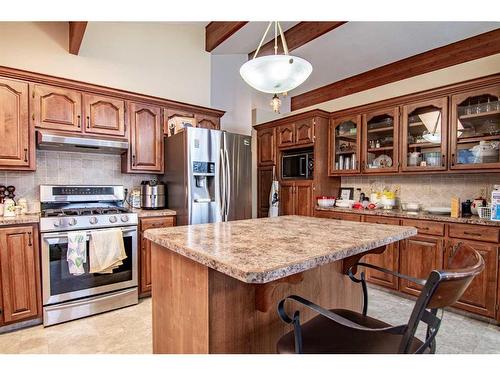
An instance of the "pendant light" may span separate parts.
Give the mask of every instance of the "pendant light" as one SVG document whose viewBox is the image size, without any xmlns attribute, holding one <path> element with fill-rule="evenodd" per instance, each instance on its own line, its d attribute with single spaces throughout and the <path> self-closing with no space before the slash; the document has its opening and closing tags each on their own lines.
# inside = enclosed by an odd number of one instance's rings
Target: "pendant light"
<svg viewBox="0 0 500 375">
<path fill-rule="evenodd" d="M 289 55 L 288 49 L 284 34 L 279 21 L 270 21 L 256 51 L 252 59 L 243 64 L 240 69 L 240 74 L 245 82 L 256 90 L 266 93 L 275 94 L 272 101 L 273 109 L 277 112 L 279 112 L 280 101 L 277 94 L 285 93 L 297 87 L 305 81 L 310 75 L 312 71 L 312 65 L 306 60 L 296 56 Z M 274 55 L 257 57 L 261 47 L 273 23 L 275 31 L 274 46 Z M 279 55 L 277 42 L 278 30 L 281 38 L 284 54 Z M 277 102 L 277 109 L 274 108 Z"/>
</svg>

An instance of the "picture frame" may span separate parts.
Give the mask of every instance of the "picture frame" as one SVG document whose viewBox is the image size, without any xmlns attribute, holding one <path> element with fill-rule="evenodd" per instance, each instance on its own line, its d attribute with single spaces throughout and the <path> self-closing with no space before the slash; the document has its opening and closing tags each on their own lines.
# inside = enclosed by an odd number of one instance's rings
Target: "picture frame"
<svg viewBox="0 0 500 375">
<path fill-rule="evenodd" d="M 343 200 L 352 200 L 354 196 L 354 188 L 352 187 L 342 187 L 340 191 L 340 198 Z"/>
</svg>

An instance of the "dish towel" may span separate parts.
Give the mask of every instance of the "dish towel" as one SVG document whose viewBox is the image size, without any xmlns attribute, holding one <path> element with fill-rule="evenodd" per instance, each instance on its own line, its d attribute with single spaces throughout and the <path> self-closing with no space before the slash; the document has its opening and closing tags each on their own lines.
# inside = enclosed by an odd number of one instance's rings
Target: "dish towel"
<svg viewBox="0 0 500 375">
<path fill-rule="evenodd" d="M 122 232 L 121 229 L 112 229 L 110 230 L 106 230 L 91 232 L 91 238 L 89 248 L 89 273 L 112 273 L 114 269 L 123 264 L 122 260 L 127 258 L 125 251 Z"/>
<path fill-rule="evenodd" d="M 277 217 L 279 213 L 279 182 L 275 180 L 273 180 L 271 187 L 269 199 L 269 212 L 268 216 L 271 217 Z"/>
<path fill-rule="evenodd" d="M 69 232 L 67 236 L 68 241 L 67 258 L 69 273 L 72 275 L 80 275 L 85 273 L 84 267 L 84 263 L 87 261 L 86 256 L 86 231 L 76 231 L 72 232 Z"/>
</svg>

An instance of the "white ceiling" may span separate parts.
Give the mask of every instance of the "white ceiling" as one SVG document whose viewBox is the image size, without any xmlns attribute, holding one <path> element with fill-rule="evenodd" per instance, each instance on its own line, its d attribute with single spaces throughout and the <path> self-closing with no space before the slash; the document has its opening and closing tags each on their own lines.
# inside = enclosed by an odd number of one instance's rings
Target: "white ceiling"
<svg viewBox="0 0 500 375">
<path fill-rule="evenodd" d="M 500 27 L 500 22 L 349 22 L 293 51 L 292 54 L 305 58 L 313 65 L 313 72 L 306 82 L 290 93 L 293 96 L 392 62 L 489 31 Z M 235 54 L 248 53 L 254 50 L 258 44 L 267 24 L 266 22 L 250 22 L 213 51 L 217 54 Z M 297 22 L 282 22 L 287 29 L 293 26 Z"/>
</svg>

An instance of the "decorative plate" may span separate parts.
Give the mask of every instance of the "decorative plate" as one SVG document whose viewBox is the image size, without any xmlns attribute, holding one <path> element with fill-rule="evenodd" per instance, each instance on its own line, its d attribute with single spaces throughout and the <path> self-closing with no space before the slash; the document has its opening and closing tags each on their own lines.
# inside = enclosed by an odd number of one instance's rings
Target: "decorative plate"
<svg viewBox="0 0 500 375">
<path fill-rule="evenodd" d="M 373 160 L 373 165 L 377 168 L 387 168 L 392 167 L 393 163 L 392 158 L 388 155 L 382 154 Z"/>
</svg>

